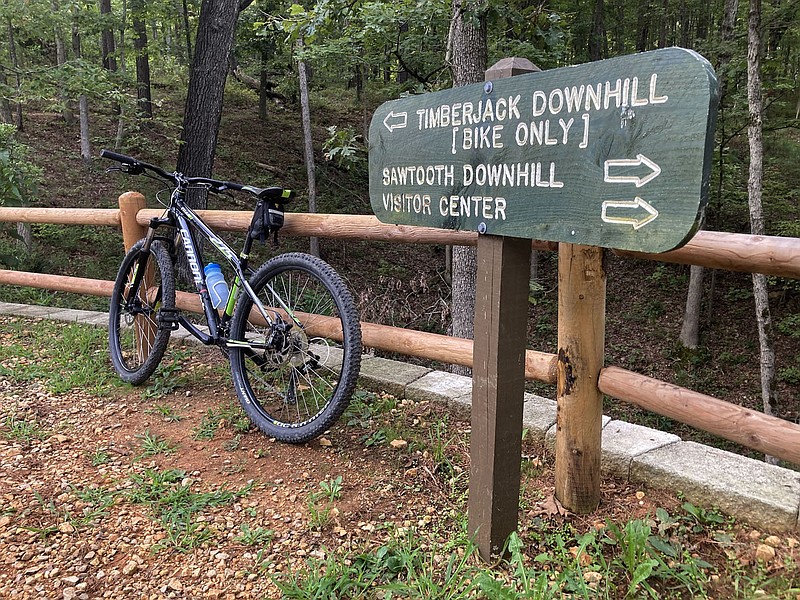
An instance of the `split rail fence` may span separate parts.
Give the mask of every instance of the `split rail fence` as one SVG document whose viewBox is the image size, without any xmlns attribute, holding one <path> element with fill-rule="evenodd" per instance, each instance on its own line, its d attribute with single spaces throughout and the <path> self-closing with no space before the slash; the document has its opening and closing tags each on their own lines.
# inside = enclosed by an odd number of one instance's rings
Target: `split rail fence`
<svg viewBox="0 0 800 600">
<path fill-rule="evenodd" d="M 608 395 L 772 456 L 800 465 L 800 425 L 618 367 L 599 364 L 599 378 L 590 384 L 597 396 Z M 659 254 L 612 250 L 616 255 L 735 271 L 764 273 L 768 275 L 800 279 L 800 239 L 704 231 L 700 232 L 682 248 Z M 288 235 L 401 243 L 477 246 L 478 233 L 382 224 L 373 215 L 287 214 L 283 233 Z M 558 461 L 557 450 L 556 475 L 557 497 L 569 508 L 581 513 L 581 503 L 588 496 L 591 507 L 594 486 L 599 487 L 598 474 L 587 472 L 587 457 L 594 457 L 599 466 L 601 410 L 593 410 L 569 422 L 559 422 L 557 436 L 562 436 L 561 446 L 583 459 Z M 150 218 L 162 214 L 160 209 L 147 209 L 144 197 L 135 191 L 120 195 L 119 209 L 0 208 L 0 222 L 46 223 L 121 227 L 126 248 L 143 235 Z M 473 342 L 469 340 L 364 322 L 362 326 L 363 343 L 366 347 L 454 364 L 473 366 Z M 111 281 L 7 270 L 0 270 L 0 284 L 31 287 L 89 295 L 110 297 L 113 285 Z M 570 377 L 558 355 L 527 349 L 525 353 L 525 379 L 559 385 L 559 402 Z M 212 228 L 227 231 L 246 231 L 253 213 L 246 211 L 199 211 Z M 193 295 L 185 294 L 178 298 L 178 308 L 200 312 Z M 532 241 L 531 249 L 559 251 L 559 243 Z M 559 303 L 559 332 L 569 317 L 560 298 Z M 515 428 L 520 424 L 506 422 L 501 426 Z M 518 437 L 520 430 L 509 432 Z M 590 247 L 578 247 L 589 253 Z"/>
</svg>

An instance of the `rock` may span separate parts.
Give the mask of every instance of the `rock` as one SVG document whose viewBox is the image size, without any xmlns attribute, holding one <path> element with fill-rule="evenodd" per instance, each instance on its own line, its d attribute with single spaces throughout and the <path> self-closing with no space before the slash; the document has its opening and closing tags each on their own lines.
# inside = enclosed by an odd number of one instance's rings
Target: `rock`
<svg viewBox="0 0 800 600">
<path fill-rule="evenodd" d="M 139 563 L 130 559 L 122 568 L 122 574 L 127 576 L 136 573 L 139 569 Z"/>
<path fill-rule="evenodd" d="M 780 546 L 782 542 L 780 538 L 779 537 L 774 535 L 769 535 L 764 541 L 765 544 L 774 548 L 776 548 Z"/>
<path fill-rule="evenodd" d="M 774 548 L 766 544 L 759 544 L 756 550 L 756 560 L 763 562 L 769 562 L 774 559 L 776 553 Z"/>
<path fill-rule="evenodd" d="M 180 580 L 176 578 L 174 578 L 169 580 L 167 586 L 170 590 L 177 591 L 181 591 L 183 590 L 183 586 Z"/>
<path fill-rule="evenodd" d="M 75 528 L 71 523 L 67 522 L 64 522 L 60 524 L 58 528 L 59 532 L 67 534 L 73 533 L 75 532 Z"/>
<path fill-rule="evenodd" d="M 408 443 L 406 440 L 400 439 L 395 439 L 391 441 L 389 445 L 394 449 L 401 449 L 407 447 Z"/>
</svg>

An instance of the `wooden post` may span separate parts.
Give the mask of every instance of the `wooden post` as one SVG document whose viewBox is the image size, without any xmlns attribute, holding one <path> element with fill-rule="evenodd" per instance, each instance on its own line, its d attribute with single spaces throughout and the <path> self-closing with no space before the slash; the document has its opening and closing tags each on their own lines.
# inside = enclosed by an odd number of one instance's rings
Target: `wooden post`
<svg viewBox="0 0 800 600">
<path fill-rule="evenodd" d="M 140 239 L 144 237 L 146 233 L 146 227 L 138 224 L 136 217 L 139 211 L 146 208 L 146 201 L 144 196 L 137 192 L 126 192 L 119 197 L 120 223 L 122 230 L 124 247 L 126 252 Z"/>
<path fill-rule="evenodd" d="M 475 309 L 471 427 L 471 465 L 469 489 L 469 529 L 483 559 L 487 561 L 501 552 L 507 538 L 517 527 L 520 481 L 522 418 L 525 376 L 525 354 L 528 307 L 528 278 L 530 270 L 531 242 L 525 239 L 486 235 L 480 235 L 477 244 L 477 272 Z M 537 70 L 529 61 L 518 59 L 503 59 L 486 72 L 486 81 Z"/>
<path fill-rule="evenodd" d="M 118 200 L 120 209 L 120 222 L 122 230 L 124 247 L 126 254 L 134 244 L 145 236 L 147 228 L 138 224 L 137 217 L 138 212 L 146 207 L 146 201 L 144 196 L 137 192 L 126 192 L 120 196 Z M 135 318 L 134 334 L 136 338 L 137 353 L 140 361 L 145 360 L 157 333 L 157 324 L 152 320 L 140 315 Z M 140 291 L 141 299 L 146 300 L 147 291 L 153 283 L 154 273 L 151 263 L 144 277 Z"/>
<path fill-rule="evenodd" d="M 555 469 L 556 498 L 569 510 L 578 513 L 587 513 L 596 510 L 600 500 L 600 475 L 602 408 L 602 394 L 598 388 L 599 373 L 603 366 L 604 345 L 606 279 L 603 262 L 603 250 L 598 247 L 560 243 L 558 261 L 558 342 L 557 375 L 557 423 Z"/>
</svg>

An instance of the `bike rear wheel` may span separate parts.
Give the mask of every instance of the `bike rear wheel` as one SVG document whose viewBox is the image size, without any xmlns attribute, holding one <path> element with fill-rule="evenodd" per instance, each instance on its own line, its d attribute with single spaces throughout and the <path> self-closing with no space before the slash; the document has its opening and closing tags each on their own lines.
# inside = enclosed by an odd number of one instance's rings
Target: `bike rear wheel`
<svg viewBox="0 0 800 600">
<path fill-rule="evenodd" d="M 151 376 L 158 366 L 165 352 L 171 332 L 170 326 L 158 317 L 165 311 L 173 312 L 175 307 L 175 281 L 171 257 L 164 244 L 156 239 L 151 243 L 149 252 L 143 253 L 144 240 L 139 240 L 130 250 L 123 259 L 115 281 L 109 308 L 109 350 L 113 367 L 123 381 L 136 385 L 141 384 Z M 141 277 L 137 278 L 137 273 L 142 273 Z"/>
<path fill-rule="evenodd" d="M 358 377 L 361 357 L 361 336 L 359 320 L 352 297 L 342 278 L 324 261 L 304 253 L 287 253 L 268 260 L 249 281 L 252 289 L 275 322 L 271 327 L 266 323 L 249 296 L 244 292 L 237 302 L 232 321 L 229 345 L 233 382 L 243 408 L 254 423 L 268 435 L 284 442 L 303 443 L 320 435 L 336 421 L 348 405 Z"/>
</svg>

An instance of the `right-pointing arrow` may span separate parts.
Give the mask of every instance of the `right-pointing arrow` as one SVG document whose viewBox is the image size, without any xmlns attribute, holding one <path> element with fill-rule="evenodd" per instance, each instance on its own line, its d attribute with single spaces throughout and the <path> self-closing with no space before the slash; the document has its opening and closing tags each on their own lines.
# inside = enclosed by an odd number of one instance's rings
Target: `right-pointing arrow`
<svg viewBox="0 0 800 600">
<path fill-rule="evenodd" d="M 616 183 L 634 183 L 637 187 L 641 187 L 658 176 L 661 172 L 660 166 L 650 159 L 641 154 L 637 154 L 636 159 L 610 159 L 605 161 L 604 166 L 604 181 Z M 637 167 L 643 165 L 647 166 L 652 171 L 641 178 L 635 175 L 612 175 L 609 171 L 614 167 Z"/>
<path fill-rule="evenodd" d="M 633 200 L 607 200 L 602 203 L 601 219 L 607 223 L 631 225 L 635 231 L 656 219 L 659 213 L 654 207 L 638 196 Z M 635 214 L 626 216 L 625 212 L 637 211 L 637 209 L 643 209 L 648 214 L 640 218 Z M 611 209 L 612 214 L 609 214 L 609 209 Z"/>
</svg>

